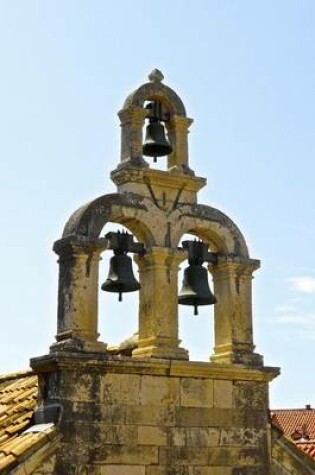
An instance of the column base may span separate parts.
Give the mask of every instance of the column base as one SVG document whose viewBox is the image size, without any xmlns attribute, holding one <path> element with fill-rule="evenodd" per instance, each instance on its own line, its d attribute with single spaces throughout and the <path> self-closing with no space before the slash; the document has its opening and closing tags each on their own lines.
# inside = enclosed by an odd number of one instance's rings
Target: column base
<svg viewBox="0 0 315 475">
<path fill-rule="evenodd" d="M 77 338 L 70 338 L 53 343 L 50 347 L 50 354 L 56 353 L 61 351 L 68 352 L 74 352 L 95 353 L 107 353 L 107 344 L 102 342 L 94 341 L 84 340 Z"/>
<path fill-rule="evenodd" d="M 184 360 L 189 360 L 189 353 L 186 349 L 178 347 L 177 344 L 180 343 L 180 340 L 172 341 L 166 338 L 147 338 L 139 341 L 139 346 L 132 351 L 132 357 L 135 358 L 148 358 L 148 357 L 165 359 Z"/>
<path fill-rule="evenodd" d="M 241 343 L 236 344 L 230 344 L 222 345 L 215 347 L 215 353 L 209 357 L 211 362 L 223 364 L 240 364 L 253 367 L 259 367 L 263 366 L 263 356 L 257 353 L 253 352 L 255 346 L 251 344 Z"/>
</svg>

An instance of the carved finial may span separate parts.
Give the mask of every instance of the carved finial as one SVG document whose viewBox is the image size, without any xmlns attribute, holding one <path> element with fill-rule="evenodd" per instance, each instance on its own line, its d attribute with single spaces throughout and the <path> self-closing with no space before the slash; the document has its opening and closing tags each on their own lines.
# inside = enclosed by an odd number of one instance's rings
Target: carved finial
<svg viewBox="0 0 315 475">
<path fill-rule="evenodd" d="M 149 75 L 148 77 L 151 82 L 159 82 L 163 81 L 164 77 L 161 71 L 157 69 L 154 69 Z"/>
</svg>

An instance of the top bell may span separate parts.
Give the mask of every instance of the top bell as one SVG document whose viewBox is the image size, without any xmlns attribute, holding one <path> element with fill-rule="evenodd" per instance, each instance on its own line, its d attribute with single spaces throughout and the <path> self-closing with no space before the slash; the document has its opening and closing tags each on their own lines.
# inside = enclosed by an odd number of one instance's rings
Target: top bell
<svg viewBox="0 0 315 475">
<path fill-rule="evenodd" d="M 143 155 L 148 156 L 154 157 L 155 162 L 157 157 L 169 155 L 172 151 L 172 147 L 169 142 L 165 134 L 165 129 L 160 120 L 167 120 L 166 117 L 167 116 L 163 117 L 162 107 L 161 103 L 154 102 L 149 104 L 148 109 L 150 112 L 149 121 L 151 122 L 147 125 L 145 139 L 143 145 Z"/>
</svg>

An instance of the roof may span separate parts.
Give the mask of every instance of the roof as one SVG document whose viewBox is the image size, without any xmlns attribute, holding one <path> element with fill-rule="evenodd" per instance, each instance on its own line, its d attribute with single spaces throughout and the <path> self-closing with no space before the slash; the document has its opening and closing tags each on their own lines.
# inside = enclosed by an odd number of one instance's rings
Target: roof
<svg viewBox="0 0 315 475">
<path fill-rule="evenodd" d="M 273 410 L 271 415 L 272 417 L 272 422 L 277 425 L 282 429 L 286 436 L 291 437 L 294 432 L 299 431 L 304 435 L 308 434 L 307 435 L 309 439 L 315 439 L 315 409 L 309 408 L 303 408 L 301 409 L 287 409 Z"/>
<path fill-rule="evenodd" d="M 292 440 L 299 449 L 315 460 L 315 409 L 312 409 L 309 405 L 304 408 L 296 409 L 285 409 L 273 410 L 271 413 L 271 417 L 272 423 L 281 429 L 286 437 Z"/>
<path fill-rule="evenodd" d="M 56 431 L 53 424 L 37 425 L 32 425 L 32 416 L 37 405 L 38 383 L 38 378 L 33 372 L 28 371 L 8 375 L 0 376 L 0 473 L 6 473 L 21 462 L 25 463 L 26 458 L 45 445 L 52 437 Z"/>
<path fill-rule="evenodd" d="M 304 442 L 296 442 L 296 446 L 305 453 L 311 457 L 315 460 L 315 441 L 306 441 Z"/>
</svg>

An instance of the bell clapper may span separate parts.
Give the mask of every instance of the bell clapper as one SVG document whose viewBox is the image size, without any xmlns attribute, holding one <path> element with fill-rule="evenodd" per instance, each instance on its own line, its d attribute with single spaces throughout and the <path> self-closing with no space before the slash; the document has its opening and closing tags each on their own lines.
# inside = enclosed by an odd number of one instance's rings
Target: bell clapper
<svg viewBox="0 0 315 475">
<path fill-rule="evenodd" d="M 122 300 L 122 292 L 120 289 L 119 294 L 119 296 L 118 301 L 121 302 L 122 302 L 123 298 Z"/>
<path fill-rule="evenodd" d="M 194 315 L 198 315 L 198 306 L 196 303 L 194 306 Z"/>
</svg>

